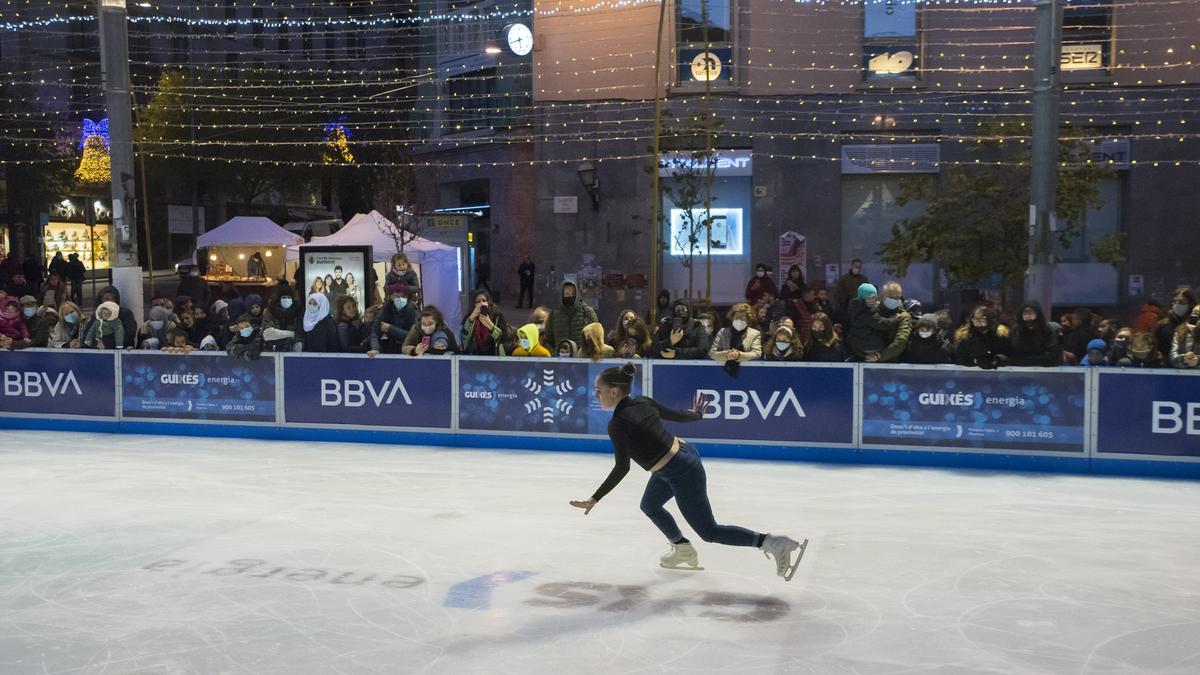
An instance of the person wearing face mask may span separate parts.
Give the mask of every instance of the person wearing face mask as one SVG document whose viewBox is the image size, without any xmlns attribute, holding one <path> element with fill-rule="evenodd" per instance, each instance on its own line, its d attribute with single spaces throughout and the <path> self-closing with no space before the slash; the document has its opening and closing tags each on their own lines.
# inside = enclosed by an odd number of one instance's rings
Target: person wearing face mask
<svg viewBox="0 0 1200 675">
<path fill-rule="evenodd" d="M 300 346 L 298 338 L 301 331 L 301 320 L 302 308 L 297 304 L 294 290 L 288 283 L 282 283 L 275 288 L 266 308 L 263 312 L 262 322 L 264 345 L 265 350 L 273 352 L 283 352 L 294 351 Z"/>
<path fill-rule="evenodd" d="M 1027 301 L 1021 307 L 1015 329 L 1011 333 L 1011 344 L 1010 365 L 1026 367 L 1054 367 L 1063 364 L 1063 351 L 1059 341 L 1058 334 L 1046 321 L 1042 306 L 1036 301 Z"/>
<path fill-rule="evenodd" d="M 1133 331 L 1129 328 L 1119 328 L 1116 332 L 1109 346 L 1108 361 L 1109 365 L 1122 365 L 1121 361 L 1129 361 Z"/>
<path fill-rule="evenodd" d="M 615 356 L 622 358 L 633 358 L 646 357 L 651 353 L 652 337 L 649 329 L 643 320 L 633 310 L 626 310 L 622 314 L 617 327 L 611 332 L 608 344 L 613 348 Z"/>
<path fill-rule="evenodd" d="M 938 328 L 938 317 L 934 314 L 922 314 L 916 322 L 915 330 L 908 343 L 902 361 L 906 363 L 926 365 L 947 364 L 951 362 L 952 348 Z"/>
<path fill-rule="evenodd" d="M 410 263 L 406 254 L 402 252 L 398 252 L 391 257 L 388 271 L 385 277 L 385 287 L 389 287 L 397 284 L 402 284 L 411 289 L 419 287 L 419 282 L 417 274 Z"/>
<path fill-rule="evenodd" d="M 548 320 L 545 339 L 548 344 L 556 344 L 563 340 L 570 340 L 579 345 L 583 340 L 583 327 L 598 320 L 595 311 L 582 300 L 574 283 L 570 281 L 564 281 L 561 288 L 561 296 L 560 305 L 552 311 Z"/>
<path fill-rule="evenodd" d="M 971 312 L 969 320 L 955 333 L 955 362 L 962 366 L 994 369 L 1007 365 L 1011 348 L 1008 329 L 1000 323 L 996 311 L 988 306 L 978 306 Z"/>
<path fill-rule="evenodd" d="M 308 352 L 331 353 L 338 352 L 340 346 L 337 339 L 337 327 L 335 321 L 330 315 L 329 302 L 323 293 L 311 293 L 308 297 L 302 318 L 303 338 L 303 351 Z"/>
<path fill-rule="evenodd" d="M 22 317 L 26 324 L 30 339 L 30 347 L 39 348 L 47 347 L 51 328 L 56 324 L 56 319 L 53 315 L 54 310 L 50 309 L 45 313 L 39 311 L 38 299 L 30 294 L 20 298 L 22 310 Z"/>
<path fill-rule="evenodd" d="M 167 345 L 166 333 L 173 327 L 169 325 L 170 313 L 161 305 L 150 308 L 148 320 L 144 322 L 139 330 L 138 339 L 138 345 L 140 349 L 158 350 Z"/>
<path fill-rule="evenodd" d="M 857 295 L 847 306 L 847 315 L 849 326 L 846 338 L 846 350 L 851 360 L 870 362 L 877 362 L 883 349 L 891 343 L 893 333 L 907 314 L 897 313 L 890 317 L 883 317 L 880 312 L 881 308 L 877 290 L 873 285 L 865 283 L 858 288 Z"/>
<path fill-rule="evenodd" d="M 417 312 L 410 300 L 410 290 L 405 284 L 396 283 L 387 287 L 388 297 L 383 307 L 372 323 L 370 332 L 368 356 L 373 357 L 382 351 L 386 353 L 400 353 L 408 333 L 416 323 Z"/>
<path fill-rule="evenodd" d="M 192 298 L 193 303 L 207 307 L 211 300 L 208 284 L 201 276 L 199 266 L 191 266 L 186 275 L 181 278 L 175 293 L 176 296 L 185 295 Z"/>
<path fill-rule="evenodd" d="M 540 343 L 540 335 L 537 326 L 531 323 L 523 326 L 517 330 L 518 340 L 518 346 L 512 351 L 512 355 L 517 357 L 526 356 L 551 357 L 550 351 Z"/>
<path fill-rule="evenodd" d="M 711 338 L 704 328 L 692 315 L 691 307 L 685 299 L 680 298 L 675 301 L 667 321 L 661 325 L 654 338 L 650 352 L 658 358 L 679 360 L 704 358 L 708 355 Z"/>
<path fill-rule="evenodd" d="M 1164 368 L 1163 355 L 1157 351 L 1155 337 L 1152 331 L 1134 333 L 1131 339 L 1129 355 L 1116 364 L 1120 366 L 1139 368 Z"/>
<path fill-rule="evenodd" d="M 232 338 L 227 342 L 226 351 L 229 356 L 245 361 L 256 360 L 260 358 L 263 347 L 262 330 L 253 324 L 252 317 L 246 313 L 239 316 L 233 326 L 231 326 Z"/>
<path fill-rule="evenodd" d="M 654 311 L 648 311 L 644 319 L 645 323 L 656 331 L 661 328 L 664 323 L 671 323 L 672 320 L 671 311 L 672 304 L 669 291 L 664 289 L 657 293 L 655 304 Z"/>
<path fill-rule="evenodd" d="M 1197 354 L 1197 348 L 1200 343 L 1200 305 L 1194 305 L 1187 316 L 1186 320 L 1177 327 L 1173 335 L 1170 356 L 1170 362 L 1173 367 L 1183 369 L 1194 369 L 1200 366 L 1200 358 Z"/>
<path fill-rule="evenodd" d="M 794 299 L 808 287 L 805 280 L 803 272 L 800 266 L 793 264 L 789 268 L 786 276 L 778 294 L 779 299 L 786 302 Z"/>
<path fill-rule="evenodd" d="M 420 314 L 413 330 L 410 330 L 402 347 L 402 353 L 406 355 L 419 356 L 429 353 L 434 353 L 433 347 L 434 335 L 440 332 L 445 335 L 449 335 L 453 332 L 444 324 L 444 318 L 439 308 L 433 305 L 426 305 Z M 457 345 L 451 337 L 441 353 L 453 353 L 458 351 Z M 548 352 L 544 355 L 549 356 Z"/>
<path fill-rule="evenodd" d="M 557 355 L 561 358 L 572 358 L 578 355 L 578 344 L 571 340 L 562 340 L 557 347 Z"/>
<path fill-rule="evenodd" d="M 492 356 L 508 354 L 505 331 L 508 327 L 497 307 L 490 293 L 484 290 L 477 290 L 473 295 L 473 308 L 470 314 L 464 318 L 460 331 L 461 353 L 469 355 Z"/>
<path fill-rule="evenodd" d="M 69 301 L 65 301 L 58 307 L 55 325 L 51 328 L 48 340 L 48 346 L 52 348 L 67 348 L 78 349 L 81 344 L 82 314 L 77 305 Z"/>
<path fill-rule="evenodd" d="M 914 301 L 905 301 L 901 285 L 895 281 L 890 281 L 884 284 L 879 305 L 879 315 L 884 318 L 899 318 L 899 322 L 888 333 L 887 344 L 879 354 L 878 363 L 895 363 L 900 361 L 906 350 L 913 334 L 914 314 L 920 316 L 920 304 Z"/>
<path fill-rule="evenodd" d="M 248 294 L 245 299 L 247 309 L 247 313 L 251 316 L 252 321 L 257 328 L 262 325 L 264 307 L 261 296 L 257 294 Z"/>
<path fill-rule="evenodd" d="M 745 292 L 746 302 L 752 306 L 757 305 L 765 293 L 770 293 L 772 297 L 778 296 L 778 290 L 774 281 L 769 274 L 769 270 L 767 265 L 761 263 L 756 266 L 755 276 L 751 278 L 747 284 Z"/>
<path fill-rule="evenodd" d="M 804 357 L 804 351 L 803 346 L 796 332 L 787 326 L 779 325 L 772 332 L 771 343 L 765 354 L 765 360 L 772 361 L 801 361 Z"/>
<path fill-rule="evenodd" d="M 728 315 L 731 325 L 718 331 L 710 347 L 709 356 L 712 360 L 724 363 L 740 363 L 762 358 L 763 350 L 761 333 L 750 325 L 751 309 L 748 304 L 738 303 L 731 308 Z"/>
<path fill-rule="evenodd" d="M 849 271 L 837 280 L 834 290 L 835 311 L 847 311 L 849 303 L 858 296 L 858 289 L 864 284 L 869 283 L 869 279 L 862 273 L 863 264 L 861 259 L 856 258 L 851 263 Z"/>
<path fill-rule="evenodd" d="M 338 346 L 338 351 L 345 353 L 364 353 L 368 351 L 369 345 L 369 326 L 364 324 L 360 315 L 357 301 L 351 295 L 344 295 L 339 298 L 335 311 Z"/>
<path fill-rule="evenodd" d="M 1180 286 L 1173 292 L 1171 305 L 1166 314 L 1159 322 L 1155 328 L 1155 333 L 1158 350 L 1170 359 L 1175 334 L 1179 327 L 1187 324 L 1187 318 L 1192 308 L 1199 302 L 1194 291 L 1190 287 Z"/>
<path fill-rule="evenodd" d="M 527 322 L 535 325 L 539 332 L 539 339 L 542 344 L 546 346 L 546 331 L 551 310 L 547 307 L 543 306 L 539 306 L 531 311 Z"/>
</svg>

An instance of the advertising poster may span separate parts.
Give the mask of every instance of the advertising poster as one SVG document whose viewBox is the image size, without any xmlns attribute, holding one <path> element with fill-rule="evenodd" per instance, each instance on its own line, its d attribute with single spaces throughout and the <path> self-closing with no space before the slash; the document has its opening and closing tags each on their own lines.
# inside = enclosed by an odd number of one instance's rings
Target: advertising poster
<svg viewBox="0 0 1200 675">
<path fill-rule="evenodd" d="M 307 294 L 318 293 L 324 294 L 329 303 L 330 315 L 335 314 L 337 300 L 343 296 L 349 295 L 357 301 L 360 315 L 365 308 L 371 296 L 367 270 L 372 259 L 372 247 L 338 247 L 300 246 L 301 266 L 306 298 L 300 301 L 306 303 Z"/>
<path fill-rule="evenodd" d="M 778 277 L 777 282 L 781 285 L 786 283 L 788 271 L 793 265 L 799 266 L 804 279 L 808 279 L 806 237 L 793 231 L 788 231 L 779 236 L 779 254 Z"/>
<path fill-rule="evenodd" d="M 122 397 L 123 417 L 186 420 L 219 420 L 245 422 L 274 422 L 276 417 L 275 386 L 275 363 L 273 357 L 265 355 L 257 361 L 245 361 L 222 354 L 204 355 L 195 353 L 188 355 L 128 352 L 121 357 Z"/>
<path fill-rule="evenodd" d="M 0 351 L 0 415 L 4 413 L 106 417 L 112 418 L 116 416 L 115 353 L 105 351 L 27 350 L 23 351 Z"/>
<path fill-rule="evenodd" d="M 284 358 L 284 392 L 285 418 L 287 422 L 298 423 L 450 429 L 452 398 L 452 359 L 429 356 L 418 358 L 404 357 L 350 358 L 289 356 Z"/>
<path fill-rule="evenodd" d="M 690 408 L 697 392 L 703 392 L 712 399 L 702 421 L 686 424 L 668 423 L 671 429 L 687 439 L 711 439 L 745 441 L 768 441 L 849 445 L 853 443 L 854 369 L 847 367 L 741 365 L 737 377 L 731 377 L 720 364 L 712 363 L 670 365 L 654 363 L 652 396 L 662 404 L 679 409 Z"/>
<path fill-rule="evenodd" d="M 1085 435 L 1085 372 L 1064 370 L 1030 371 L 864 367 L 862 375 L 863 445 L 997 449 L 1001 450 L 1083 452 Z"/>
<path fill-rule="evenodd" d="M 606 435 L 611 412 L 603 410 L 595 400 L 594 379 L 602 370 L 622 363 L 618 361 L 596 363 L 580 360 L 514 358 L 503 360 L 485 360 L 463 359 L 459 361 L 459 429 L 466 430 Z M 633 395 L 641 394 L 641 376 L 634 380 Z"/>
<path fill-rule="evenodd" d="M 1171 371 L 1122 373 L 1099 371 L 1098 375 L 1097 436 L 1096 454 L 1121 453 L 1189 457 L 1200 457 L 1200 376 L 1179 374 Z"/>
</svg>

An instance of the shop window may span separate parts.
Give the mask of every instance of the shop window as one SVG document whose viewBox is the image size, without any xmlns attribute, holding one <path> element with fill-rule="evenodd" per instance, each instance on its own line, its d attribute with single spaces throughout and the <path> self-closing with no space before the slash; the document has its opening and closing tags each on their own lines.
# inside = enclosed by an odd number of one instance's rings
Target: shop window
<svg viewBox="0 0 1200 675">
<path fill-rule="evenodd" d="M 676 26 L 677 84 L 684 86 L 702 86 L 709 82 L 715 85 L 731 85 L 734 81 L 733 73 L 736 38 L 736 0 L 679 0 L 676 4 Z"/>
</svg>

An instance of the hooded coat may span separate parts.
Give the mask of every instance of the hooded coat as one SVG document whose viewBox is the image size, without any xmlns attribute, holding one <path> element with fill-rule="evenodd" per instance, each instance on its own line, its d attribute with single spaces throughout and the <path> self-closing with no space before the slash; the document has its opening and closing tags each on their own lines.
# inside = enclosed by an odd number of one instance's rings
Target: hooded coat
<svg viewBox="0 0 1200 675">
<path fill-rule="evenodd" d="M 29 333 L 17 298 L 5 298 L 3 305 L 0 309 L 0 333 L 14 340 L 29 340 Z"/>
<path fill-rule="evenodd" d="M 973 328 L 969 321 L 958 329 L 955 335 L 955 362 L 962 366 L 992 369 L 1007 365 L 1011 347 L 1008 329 L 999 323 L 994 315 L 989 318 L 989 326 L 981 332 Z"/>
<path fill-rule="evenodd" d="M 121 347 L 135 347 L 138 331 L 138 326 L 132 311 L 123 305 L 119 290 L 113 286 L 101 288 L 96 297 L 95 306 L 99 306 L 102 302 L 100 298 L 106 294 L 113 294 L 115 303 L 119 306 L 118 318 L 123 326 L 123 339 Z M 84 330 L 85 334 L 91 330 L 91 326 L 97 319 L 94 313 Z"/>
<path fill-rule="evenodd" d="M 1011 344 L 1010 365 L 1032 367 L 1054 367 L 1063 363 L 1062 347 L 1059 343 L 1058 334 L 1046 321 L 1043 309 L 1038 301 L 1029 301 L 1022 305 L 1018 314 L 1018 323 L 1015 330 L 1011 332 Z M 1032 322 L 1025 322 L 1022 316 L 1027 309 L 1033 309 L 1037 318 Z"/>
<path fill-rule="evenodd" d="M 534 324 L 530 323 L 520 327 L 517 331 L 519 340 L 528 340 L 532 347 L 528 350 L 518 345 L 512 352 L 512 356 L 529 356 L 548 357 L 552 355 L 547 348 L 540 344 L 538 327 Z"/>
<path fill-rule="evenodd" d="M 905 363 L 927 365 L 944 364 L 950 363 L 953 349 L 937 327 L 937 320 L 935 315 L 929 314 L 921 316 L 911 334 L 902 361 Z M 920 335 L 921 329 L 932 330 L 932 334 L 926 338 Z"/>
<path fill-rule="evenodd" d="M 583 301 L 575 284 L 570 281 L 564 281 L 561 288 L 559 306 L 552 310 L 547 322 L 545 340 L 546 344 L 556 344 L 564 340 L 571 340 L 578 344 L 583 343 L 583 328 L 590 323 L 597 322 L 597 316 L 594 310 Z M 563 298 L 568 285 L 576 290 L 573 303 L 568 305 Z"/>
<path fill-rule="evenodd" d="M 878 310 L 869 306 L 863 298 L 856 297 L 849 301 L 846 310 L 848 326 L 845 342 L 846 351 L 853 360 L 862 361 L 869 354 L 882 352 L 892 341 L 892 334 L 901 322 L 899 317 L 888 318 L 881 316 Z"/>
<path fill-rule="evenodd" d="M 710 336 L 704 328 L 695 318 L 692 309 L 687 301 L 681 298 L 675 301 L 665 323 L 661 323 L 652 343 L 651 353 L 657 357 L 661 357 L 663 350 L 674 349 L 674 359 L 678 360 L 707 358 L 710 344 Z M 672 331 L 678 328 L 684 332 L 682 338 L 673 348 L 670 340 Z M 687 307 L 688 317 L 685 321 L 675 317 L 675 307 Z"/>
</svg>

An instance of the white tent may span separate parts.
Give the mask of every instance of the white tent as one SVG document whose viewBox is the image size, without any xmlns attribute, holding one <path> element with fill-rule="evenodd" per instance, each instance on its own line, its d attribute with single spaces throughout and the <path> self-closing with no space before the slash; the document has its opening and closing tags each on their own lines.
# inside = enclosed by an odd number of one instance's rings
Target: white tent
<svg viewBox="0 0 1200 675">
<path fill-rule="evenodd" d="M 240 216 L 232 219 L 218 227 L 199 236 L 197 243 L 197 247 L 228 246 L 290 246 L 302 244 L 304 238 L 282 228 L 268 218 Z"/>
<path fill-rule="evenodd" d="M 418 237 L 405 244 L 404 251 L 412 264 L 417 264 L 424 303 L 435 305 L 442 311 L 447 325 L 455 331 L 461 322 L 461 299 L 463 265 L 460 248 Z M 397 249 L 396 241 L 387 233 L 394 225 L 376 210 L 366 214 L 357 214 L 339 231 L 329 236 L 313 238 L 308 244 L 326 246 L 372 246 L 374 262 L 388 263 Z M 288 246 L 288 261 L 299 261 L 299 246 Z"/>
</svg>

